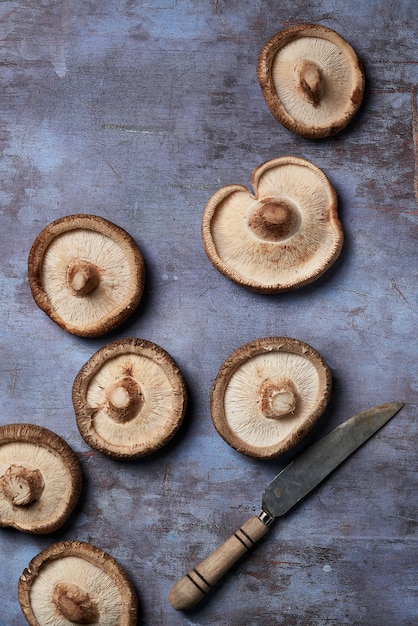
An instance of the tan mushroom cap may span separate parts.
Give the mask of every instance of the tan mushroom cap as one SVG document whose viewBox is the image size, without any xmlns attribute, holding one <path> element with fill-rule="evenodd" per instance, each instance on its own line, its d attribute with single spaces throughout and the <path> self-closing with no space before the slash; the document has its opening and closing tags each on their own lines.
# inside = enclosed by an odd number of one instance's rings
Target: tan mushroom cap
<svg viewBox="0 0 418 626">
<path fill-rule="evenodd" d="M 280 157 L 264 163 L 254 170 L 252 176 L 253 196 L 244 185 L 231 185 L 221 188 L 211 197 L 204 210 L 202 221 L 202 237 L 207 256 L 218 270 L 233 281 L 257 292 L 271 293 L 289 290 L 306 285 L 320 277 L 334 262 L 340 254 L 343 242 L 343 232 L 337 210 L 337 197 L 333 187 L 323 171 L 307 160 L 295 157 Z"/>
<path fill-rule="evenodd" d="M 99 336 L 115 328 L 131 315 L 141 300 L 144 287 L 145 273 L 143 257 L 133 238 L 120 227 L 101 217 L 93 215 L 78 214 L 63 217 L 49 224 L 38 236 L 32 246 L 28 261 L 28 274 L 30 287 L 36 304 L 60 326 L 68 332 L 80 336 Z"/>
<path fill-rule="evenodd" d="M 211 398 L 212 421 L 217 431 L 228 444 L 241 453 L 260 459 L 270 459 L 287 451 L 303 438 L 322 414 L 328 402 L 331 390 L 331 372 L 319 353 L 306 343 L 296 339 L 284 337 L 267 337 L 247 343 L 230 354 L 221 367 L 212 387 Z"/>
<path fill-rule="evenodd" d="M 100 624 L 100 626 L 136 626 L 138 602 L 134 588 L 126 573 L 113 557 L 91 544 L 78 541 L 64 541 L 53 544 L 34 557 L 20 577 L 18 587 L 18 596 L 22 611 L 30 626 L 64 626 L 70 624 Z"/>
<path fill-rule="evenodd" d="M 116 458 L 125 459 L 135 458 L 147 455 L 159 449 L 171 439 L 180 427 L 186 410 L 187 398 L 186 387 L 180 370 L 170 355 L 163 349 L 152 342 L 141 339 L 122 339 L 111 343 L 97 351 L 81 369 L 74 381 L 72 395 L 77 424 L 82 437 L 92 447 L 103 453 Z"/>
<path fill-rule="evenodd" d="M 80 466 L 76 457 L 69 445 L 57 435 L 46 428 L 30 424 L 11 424 L 0 427 L 0 526 L 10 526 L 24 532 L 44 534 L 53 532 L 63 525 L 73 510 L 81 491 L 82 478 Z"/>
<path fill-rule="evenodd" d="M 363 99 L 365 78 L 361 63 L 355 51 L 347 41 L 334 31 L 321 25 L 309 24 L 300 24 L 275 34 L 264 46 L 259 57 L 257 72 L 261 88 L 267 104 L 272 113 L 286 128 L 303 137 L 315 139 L 334 135 L 346 127 L 359 108 Z"/>
</svg>

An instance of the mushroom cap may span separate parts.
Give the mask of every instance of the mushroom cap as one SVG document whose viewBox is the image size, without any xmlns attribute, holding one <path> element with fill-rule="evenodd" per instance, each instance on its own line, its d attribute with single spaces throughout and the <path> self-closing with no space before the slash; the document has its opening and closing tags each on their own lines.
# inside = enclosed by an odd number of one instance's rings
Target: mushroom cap
<svg viewBox="0 0 418 626">
<path fill-rule="evenodd" d="M 231 185 L 221 188 L 211 197 L 204 210 L 202 221 L 202 236 L 206 254 L 217 269 L 233 281 L 257 292 L 270 293 L 291 290 L 305 285 L 317 279 L 330 267 L 340 254 L 343 242 L 343 232 L 337 210 L 337 197 L 334 189 L 324 172 L 307 160 L 295 157 L 281 157 L 266 162 L 255 169 L 252 174 L 253 196 L 244 185 Z"/>
<path fill-rule="evenodd" d="M 329 399 L 331 390 L 331 372 L 319 353 L 303 341 L 285 337 L 267 337 L 247 343 L 230 354 L 221 367 L 214 382 L 211 393 L 211 413 L 214 426 L 223 439 L 232 447 L 243 454 L 260 459 L 274 458 L 290 449 L 304 437 L 324 411 Z"/>
<path fill-rule="evenodd" d="M 29 284 L 36 304 L 63 329 L 72 334 L 80 336 L 98 336 L 108 332 L 123 322 L 134 311 L 141 299 L 144 287 L 145 273 L 143 257 L 133 238 L 120 227 L 101 217 L 93 215 L 78 214 L 63 217 L 49 224 L 36 238 L 30 251 L 28 262 Z"/>
<path fill-rule="evenodd" d="M 260 54 L 257 69 L 258 77 L 263 95 L 271 112 L 289 130 L 304 137 L 313 139 L 331 136 L 341 131 L 347 125 L 358 110 L 363 99 L 365 78 L 362 65 L 355 51 L 347 41 L 333 30 L 317 24 L 300 24 L 277 33 L 265 44 Z"/>
<path fill-rule="evenodd" d="M 87 444 L 105 454 L 119 459 L 130 459 L 147 455 L 161 448 L 171 439 L 180 427 L 185 413 L 187 401 L 187 391 L 181 372 L 171 356 L 163 349 L 150 341 L 130 338 L 118 340 L 107 345 L 97 351 L 81 369 L 77 375 L 73 384 L 72 397 L 78 428 Z"/>
<path fill-rule="evenodd" d="M 62 526 L 72 512 L 81 492 L 82 477 L 79 462 L 69 445 L 55 433 L 43 427 L 30 424 L 10 424 L 0 427 L 0 526 L 10 526 L 24 532 L 44 534 L 52 532 Z"/>
<path fill-rule="evenodd" d="M 18 585 L 18 596 L 22 611 L 30 626 L 63 626 L 67 624 L 100 624 L 100 626 L 136 626 L 138 602 L 134 588 L 126 573 L 113 557 L 91 544 L 78 541 L 64 541 L 53 544 L 34 557 L 21 575 Z"/>
</svg>

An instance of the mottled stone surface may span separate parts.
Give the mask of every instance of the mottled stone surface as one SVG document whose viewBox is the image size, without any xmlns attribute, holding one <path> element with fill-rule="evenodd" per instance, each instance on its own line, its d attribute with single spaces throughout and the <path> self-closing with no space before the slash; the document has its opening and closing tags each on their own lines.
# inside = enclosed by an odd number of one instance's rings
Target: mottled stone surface
<svg viewBox="0 0 418 626">
<path fill-rule="evenodd" d="M 27 422 L 43 425 L 65 438 L 79 456 L 85 478 L 82 498 L 69 522 L 52 536 L 31 536 L 0 528 L 1 626 L 19 626 L 25 623 L 17 599 L 17 580 L 31 558 L 50 543 L 67 538 L 89 541 L 112 554 L 132 577 L 140 599 L 142 626 L 206 625 L 211 626 L 323 626 L 327 625 L 410 626 L 418 622 L 417 537 L 417 203 L 417 9 L 415 0 L 351 0 L 224 1 L 220 0 L 121 0 L 53 1 L 13 0 L 0 2 L 1 55 L 0 72 L 1 219 L 0 240 L 0 423 Z M 210 420 L 209 401 L 211 385 L 223 360 L 242 343 L 267 335 L 286 335 L 305 340 L 320 352 L 332 370 L 334 384 L 330 406 L 303 445 L 362 409 L 389 401 L 405 401 L 408 406 L 318 490 L 278 524 L 253 553 L 240 563 L 208 600 L 187 615 L 174 612 L 166 598 L 173 582 L 259 510 L 263 486 L 292 458 L 297 449 L 276 461 L 260 462 L 235 453 L 217 434 Z M 309 159 L 324 170 L 337 191 L 346 241 L 340 259 L 318 282 L 292 293 L 264 296 L 246 291 L 217 272 L 204 253 L 200 232 L 202 211 L 209 197 L 221 186 L 233 183 L 248 185 L 252 170 L 262 162 L 285 154 Z M 109 336 L 87 340 L 68 335 L 35 306 L 28 285 L 26 263 L 31 243 L 48 222 L 76 212 L 96 213 L 120 225 L 136 239 L 148 267 L 144 300 L 130 320 Z M 70 391 L 76 372 L 95 351 L 110 340 L 129 336 L 149 339 L 165 348 L 179 364 L 189 388 L 189 409 L 183 426 L 171 444 L 147 459 L 119 463 L 89 449 L 77 431 Z M 315 142 L 292 135 L 276 121 L 266 107 L 256 76 L 257 57 L 266 40 L 280 29 L 299 22 L 317 22 L 335 29 L 353 45 L 364 63 L 367 84 L 363 107 L 347 129 L 332 139 Z"/>
</svg>

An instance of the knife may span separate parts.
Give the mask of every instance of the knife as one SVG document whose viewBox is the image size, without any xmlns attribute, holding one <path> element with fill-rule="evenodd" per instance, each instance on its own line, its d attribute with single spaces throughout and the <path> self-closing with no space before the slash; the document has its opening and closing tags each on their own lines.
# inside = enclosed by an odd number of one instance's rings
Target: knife
<svg viewBox="0 0 418 626">
<path fill-rule="evenodd" d="M 183 611 L 192 608 L 208 593 L 224 574 L 266 534 L 276 518 L 285 514 L 320 483 L 349 456 L 375 433 L 403 407 L 405 403 L 388 403 L 365 411 L 345 421 L 323 438 L 310 445 L 276 476 L 265 489 L 262 498 L 262 509 L 259 515 L 252 517 L 237 531 L 209 556 L 186 575 L 174 584 L 167 598 L 174 609 Z"/>
</svg>

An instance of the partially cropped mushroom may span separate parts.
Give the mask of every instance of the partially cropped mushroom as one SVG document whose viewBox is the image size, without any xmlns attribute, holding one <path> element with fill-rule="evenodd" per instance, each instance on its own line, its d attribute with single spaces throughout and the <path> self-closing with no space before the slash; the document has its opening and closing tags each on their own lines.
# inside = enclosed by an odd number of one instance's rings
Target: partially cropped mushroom
<svg viewBox="0 0 418 626">
<path fill-rule="evenodd" d="M 137 626 L 138 601 L 134 588 L 127 574 L 112 556 L 92 544 L 78 541 L 64 541 L 53 544 L 34 557 L 20 577 L 18 587 L 18 596 L 22 611 L 30 626 L 63 626 L 67 624 L 100 624 L 100 626 Z"/>
<path fill-rule="evenodd" d="M 182 374 L 173 359 L 164 349 L 149 341 L 141 339 L 122 339 L 111 343 L 98 350 L 80 370 L 74 381 L 72 395 L 77 424 L 82 437 L 92 447 L 107 455 L 122 459 L 130 459 L 147 455 L 161 448 L 174 436 L 181 424 L 186 410 L 187 394 Z"/>
<path fill-rule="evenodd" d="M 124 229 L 101 217 L 93 215 L 78 214 L 63 217 L 51 223 L 38 235 L 31 248 L 28 261 L 28 274 L 30 287 L 36 304 L 61 327 L 68 332 L 80 336 L 98 336 L 110 331 L 127 319 L 133 312 L 141 300 L 144 287 L 145 273 L 143 257 L 133 238 Z"/>
<path fill-rule="evenodd" d="M 267 337 L 250 342 L 231 353 L 222 365 L 214 382 L 211 393 L 211 412 L 213 424 L 218 432 L 227 443 L 239 452 L 258 459 L 274 458 L 287 451 L 304 437 L 323 413 L 329 400 L 331 389 L 331 371 L 319 353 L 306 343 L 296 339 L 284 337 Z"/>
<path fill-rule="evenodd" d="M 277 33 L 265 44 L 259 57 L 257 72 L 261 88 L 267 104 L 274 116 L 289 130 L 304 137 L 315 139 L 334 135 L 346 127 L 359 108 L 363 99 L 365 78 L 362 65 L 355 51 L 347 41 L 333 30 L 317 24 L 300 24 Z"/>
<path fill-rule="evenodd" d="M 254 170 L 252 176 L 253 195 L 242 185 L 230 185 L 219 189 L 209 200 L 204 210 L 202 221 L 202 234 L 204 247 L 210 260 L 219 271 L 235 282 L 257 292 L 270 293 L 285 291 L 306 285 L 320 277 L 338 258 L 343 244 L 343 232 L 337 210 L 337 197 L 333 187 L 323 171 L 307 160 L 294 157 L 280 157 L 264 163 Z"/>
<path fill-rule="evenodd" d="M 61 527 L 71 514 L 80 495 L 82 479 L 80 466 L 74 453 L 68 444 L 56 434 L 46 428 L 30 424 L 10 424 L 0 427 L 0 526 L 10 526 L 27 533 L 50 533 Z"/>
</svg>

